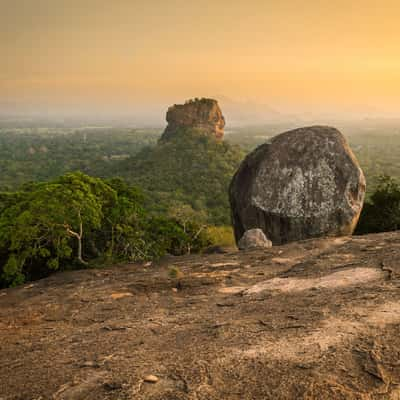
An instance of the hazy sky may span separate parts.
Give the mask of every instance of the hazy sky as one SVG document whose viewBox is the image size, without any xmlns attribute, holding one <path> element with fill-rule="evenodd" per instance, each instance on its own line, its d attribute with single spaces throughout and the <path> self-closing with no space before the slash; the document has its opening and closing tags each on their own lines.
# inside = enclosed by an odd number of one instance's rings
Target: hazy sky
<svg viewBox="0 0 400 400">
<path fill-rule="evenodd" d="M 0 0 L 0 104 L 17 102 L 35 107 L 87 107 L 109 109 L 133 107 L 137 104 L 167 104 L 193 97 L 224 95 L 235 99 L 261 102 L 283 112 L 292 111 L 311 112 L 328 110 L 392 113 L 397 111 L 400 100 L 400 1 L 340 0 L 273 0 L 142 0 Z"/>
</svg>

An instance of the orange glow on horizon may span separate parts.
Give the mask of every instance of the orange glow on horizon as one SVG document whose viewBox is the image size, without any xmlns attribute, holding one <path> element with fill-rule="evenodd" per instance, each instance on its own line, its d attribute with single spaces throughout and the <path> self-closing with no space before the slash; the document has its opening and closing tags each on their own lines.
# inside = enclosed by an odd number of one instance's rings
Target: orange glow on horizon
<svg viewBox="0 0 400 400">
<path fill-rule="evenodd" d="M 8 100 L 49 103 L 83 101 L 114 102 L 133 102 L 207 96 L 216 94 L 262 101 L 271 105 L 280 104 L 296 105 L 301 109 L 323 104 L 339 108 L 372 106 L 379 105 L 380 109 L 395 110 L 400 99 L 400 3 L 391 0 L 379 4 L 371 0 L 302 1 L 296 0 L 276 2 L 263 0 L 234 1 L 220 0 L 199 2 L 178 0 L 145 2 L 122 0 L 109 1 L 101 0 L 15 0 L 2 5 L 0 19 L 0 48 L 2 56 L 0 71 L 0 101 Z"/>
</svg>

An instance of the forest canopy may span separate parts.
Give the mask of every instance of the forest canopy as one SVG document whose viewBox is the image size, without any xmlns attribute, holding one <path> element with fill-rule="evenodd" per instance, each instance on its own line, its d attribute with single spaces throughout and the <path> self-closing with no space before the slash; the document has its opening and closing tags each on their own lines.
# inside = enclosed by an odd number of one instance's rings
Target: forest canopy
<svg viewBox="0 0 400 400">
<path fill-rule="evenodd" d="M 19 192 L 0 193 L 0 286 L 12 286 L 47 275 L 54 270 L 86 266 L 92 260 L 125 261 L 150 260 L 168 253 L 178 255 L 197 250 L 211 243 L 204 225 L 195 218 L 196 214 L 188 214 L 184 208 L 181 214 L 169 215 L 153 215 L 146 210 L 144 198 L 140 190 L 127 184 L 120 179 L 104 180 L 88 176 L 79 172 L 64 175 L 50 182 L 24 185 Z"/>
<path fill-rule="evenodd" d="M 0 241 L 0 286 L 4 287 L 43 277 L 56 270 L 97 266 L 122 261 L 153 260 L 167 253 L 176 255 L 199 251 L 210 245 L 233 245 L 227 190 L 232 176 L 247 152 L 268 137 L 261 128 L 248 128 L 226 135 L 226 140 L 219 142 L 190 130 L 183 131 L 171 141 L 158 142 L 160 131 L 156 129 L 143 130 L 122 128 L 59 128 L 8 129 L 0 129 Z M 387 136 L 390 146 L 386 145 L 381 135 L 365 134 L 349 137 L 367 178 L 368 195 L 356 232 L 360 234 L 400 229 L 400 187 L 396 177 L 400 176 L 399 163 L 400 136 Z M 386 171 L 394 177 L 381 176 Z M 282 128 L 274 127 L 271 132 Z"/>
</svg>

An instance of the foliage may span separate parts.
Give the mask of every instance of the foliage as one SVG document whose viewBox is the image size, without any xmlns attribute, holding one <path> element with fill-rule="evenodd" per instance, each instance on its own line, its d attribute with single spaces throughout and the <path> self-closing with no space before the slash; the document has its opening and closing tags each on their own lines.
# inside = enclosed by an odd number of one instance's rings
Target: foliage
<svg viewBox="0 0 400 400">
<path fill-rule="evenodd" d="M 210 241 L 212 245 L 216 245 L 228 247 L 235 247 L 235 240 L 233 230 L 231 226 L 208 226 L 207 229 L 207 236 Z"/>
<path fill-rule="evenodd" d="M 87 174 L 102 177 L 110 177 L 108 171 L 112 165 L 126 158 L 134 155 L 146 146 L 155 144 L 159 135 L 159 130 L 149 129 L 145 131 L 123 128 L 42 128 L 6 129 L 2 128 L 0 132 L 0 169 L 1 173 L 0 184 L 0 190 L 14 190 L 24 183 L 31 181 L 45 181 L 53 179 L 67 172 L 79 170 Z"/>
<path fill-rule="evenodd" d="M 112 178 L 120 176 L 136 186 L 142 187 L 146 194 L 146 208 L 150 208 L 158 214 L 167 212 L 171 201 L 178 201 L 190 205 L 193 209 L 207 214 L 208 222 L 219 225 L 230 223 L 227 189 L 232 176 L 244 156 L 244 152 L 237 146 L 217 142 L 192 130 L 183 131 L 178 140 L 155 144 L 161 132 L 156 130 L 136 130 L 120 128 L 49 129 L 0 130 L 0 190 L 15 190 L 28 182 L 48 181 L 68 172 L 78 170 L 90 175 L 103 178 Z"/>
<path fill-rule="evenodd" d="M 391 231 L 400 229 L 400 185 L 395 179 L 383 174 L 379 179 L 377 189 L 370 197 L 370 198 L 364 205 L 356 231 L 357 234 L 364 234 L 369 233 Z"/>
<path fill-rule="evenodd" d="M 195 213 L 191 207 L 183 204 L 176 204 L 177 209 L 171 210 L 170 215 L 160 215 L 150 214 L 145 207 L 145 198 L 139 189 L 131 186 L 122 180 L 115 178 L 107 181 L 88 176 L 80 172 L 67 174 L 49 182 L 24 185 L 19 193 L 0 193 L 0 286 L 11 286 L 48 275 L 51 271 L 73 267 L 84 267 L 88 262 L 126 260 L 149 260 L 158 258 L 167 253 L 179 255 L 194 251 L 199 251 L 210 243 L 206 233 L 204 222 L 197 218 L 202 213 Z"/>
<path fill-rule="evenodd" d="M 64 126 L 44 128 L 34 127 L 16 128 L 11 125 L 0 129 L 0 190 L 19 190 L 24 183 L 51 180 L 67 172 L 79 170 L 89 175 L 104 178 L 123 177 L 131 183 L 142 187 L 147 195 L 144 206 L 158 214 L 168 212 L 171 201 L 178 201 L 190 205 L 193 209 L 207 214 L 207 223 L 213 225 L 226 225 L 230 223 L 229 209 L 226 188 L 244 154 L 274 135 L 297 126 L 297 121 L 284 121 L 256 126 L 230 127 L 225 136 L 223 143 L 218 143 L 194 132 L 183 132 L 180 138 L 174 142 L 156 144 L 162 129 L 142 129 L 98 127 L 68 128 Z M 378 183 L 377 175 L 384 173 L 400 178 L 400 137 L 396 123 L 367 120 L 356 124 L 340 125 L 340 129 L 346 134 L 367 178 L 367 199 L 376 190 Z"/>
<path fill-rule="evenodd" d="M 132 183 L 141 187 L 149 194 L 150 203 L 149 207 L 158 212 L 168 212 L 171 202 L 177 201 L 189 205 L 194 211 L 206 213 L 209 224 L 226 225 L 230 223 L 230 209 L 228 201 L 228 187 L 231 179 L 244 156 L 244 152 L 237 146 L 233 146 L 225 142 L 218 142 L 214 139 L 206 136 L 202 136 L 193 130 L 188 130 L 182 132 L 171 140 L 160 142 L 157 146 L 145 149 L 135 156 L 115 166 L 114 174 L 120 174 Z"/>
<path fill-rule="evenodd" d="M 0 129 L 0 188 L 5 191 L 0 192 L 0 286 L 16 285 L 24 281 L 43 277 L 56 270 L 85 267 L 103 262 L 156 259 L 167 253 L 178 255 L 200 251 L 210 245 L 234 246 L 227 192 L 230 180 L 246 153 L 275 134 L 293 127 L 278 125 L 233 128 L 221 143 L 194 130 L 184 130 L 172 140 L 157 143 L 161 130 L 137 130 L 122 128 L 98 128 L 94 129 L 46 128 Z M 344 129 L 367 177 L 369 194 L 357 227 L 356 234 L 400 229 L 400 185 L 388 176 L 377 179 L 373 175 L 384 172 L 400 178 L 399 160 L 400 136 L 388 131 L 381 133 L 380 128 L 368 126 L 364 128 L 351 126 Z"/>
<path fill-rule="evenodd" d="M 13 284 L 20 283 L 29 270 L 29 266 L 36 263 L 43 268 L 45 266 L 49 269 L 58 269 L 63 260 L 73 258 L 74 246 L 77 250 L 75 258 L 82 263 L 82 237 L 85 232 L 100 228 L 103 216 L 103 206 L 109 202 L 115 201 L 115 193 L 100 179 L 89 177 L 81 173 L 70 173 L 50 183 L 42 183 L 31 186 L 30 190 L 15 195 L 14 200 L 3 211 L 0 217 L 0 246 L 3 253 L 7 253 L 1 277 L 4 282 Z"/>
</svg>

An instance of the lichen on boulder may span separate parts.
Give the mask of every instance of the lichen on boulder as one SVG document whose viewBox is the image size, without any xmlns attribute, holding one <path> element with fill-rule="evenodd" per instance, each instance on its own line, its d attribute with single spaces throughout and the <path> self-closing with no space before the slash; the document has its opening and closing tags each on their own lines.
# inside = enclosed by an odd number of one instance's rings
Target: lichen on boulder
<svg viewBox="0 0 400 400">
<path fill-rule="evenodd" d="M 313 126 L 294 130 L 280 134 L 250 153 L 242 163 L 232 180 L 230 187 L 230 199 L 235 236 L 237 243 L 246 230 L 260 227 L 274 245 L 315 237 L 349 235 L 353 233 L 362 208 L 365 192 L 365 179 L 361 169 L 345 138 L 336 128 L 323 126 Z"/>
</svg>

